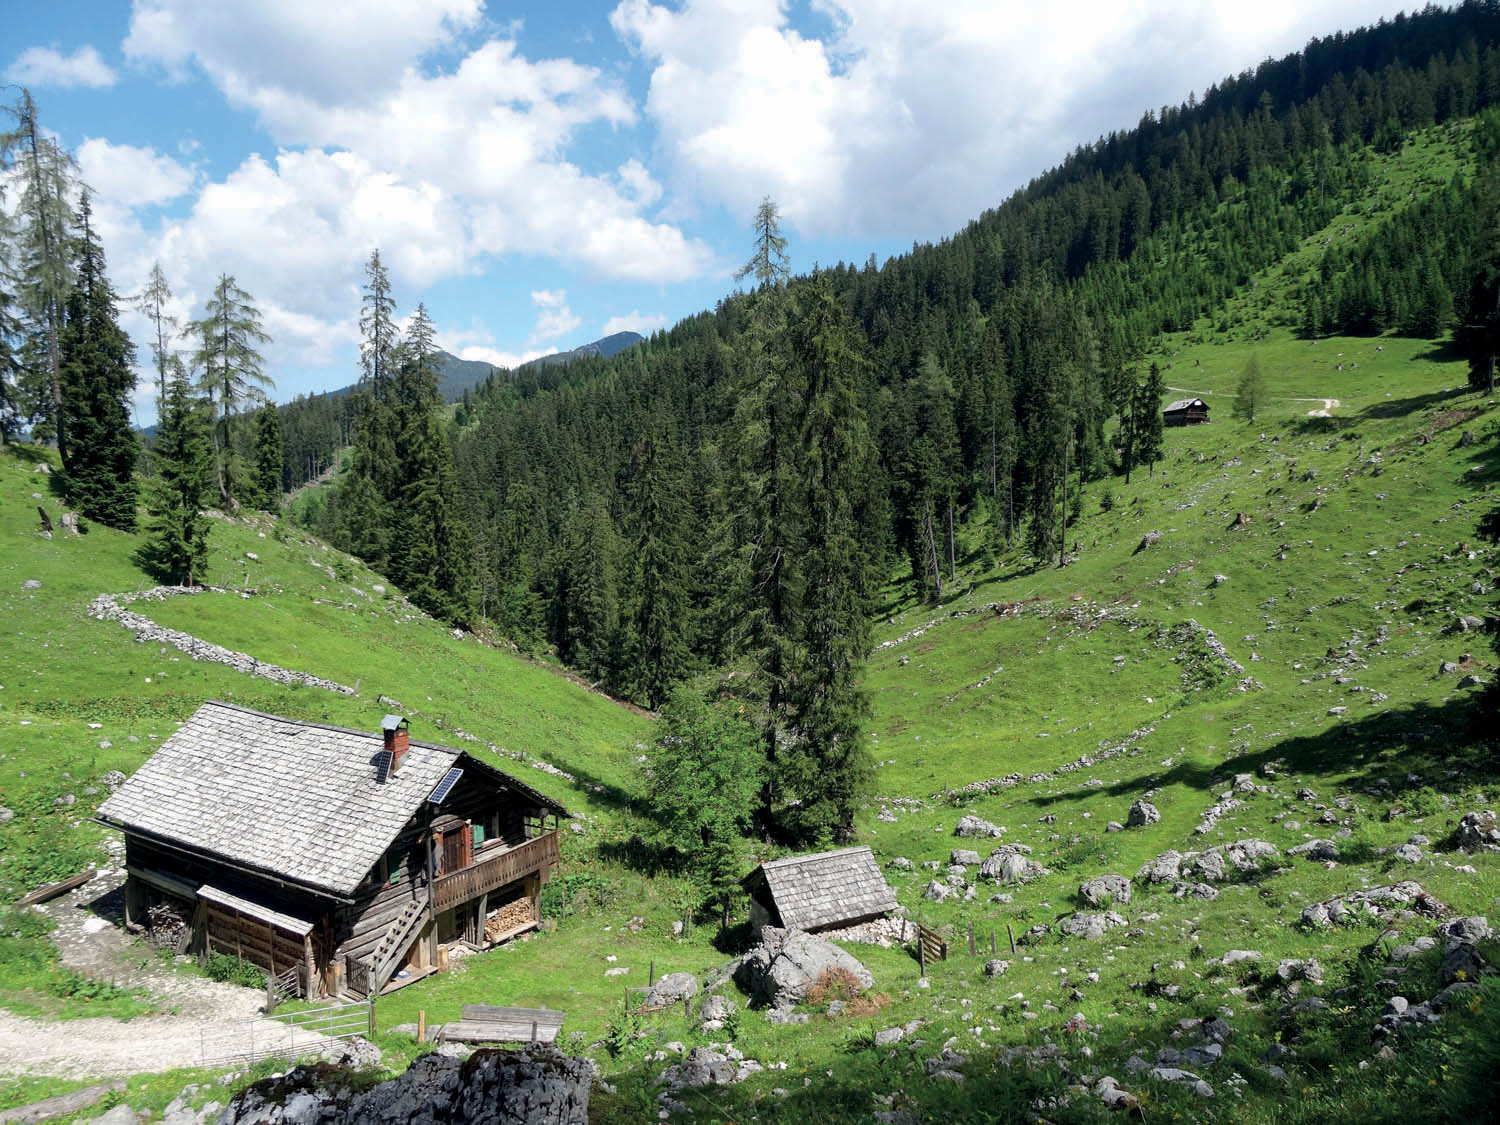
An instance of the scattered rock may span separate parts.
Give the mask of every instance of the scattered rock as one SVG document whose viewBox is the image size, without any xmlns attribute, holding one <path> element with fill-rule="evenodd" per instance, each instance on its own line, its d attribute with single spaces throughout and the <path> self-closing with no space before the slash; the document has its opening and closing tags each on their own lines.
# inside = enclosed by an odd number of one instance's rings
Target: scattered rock
<svg viewBox="0 0 1500 1125">
<path fill-rule="evenodd" d="M 1304 856 L 1311 861 L 1332 861 L 1337 859 L 1337 847 L 1332 840 L 1318 838 L 1287 848 L 1287 854 L 1293 856 Z"/>
<path fill-rule="evenodd" d="M 1130 807 L 1126 823 L 1126 827 L 1139 827 L 1158 822 L 1160 818 L 1160 814 L 1157 808 L 1151 803 L 1143 799 L 1138 799 Z"/>
<path fill-rule="evenodd" d="M 325 1064 L 297 1067 L 285 1074 L 264 1079 L 239 1092 L 220 1115 L 215 1125 L 390 1125 L 457 1120 L 502 1125 L 585 1125 L 588 1119 L 588 1099 L 595 1068 L 590 1060 L 565 1056 L 550 1047 L 529 1047 L 518 1050 L 478 1050 L 466 1061 L 431 1053 L 418 1058 L 404 1074 L 355 1096 L 349 1068 Z"/>
<path fill-rule="evenodd" d="M 953 893 L 953 888 L 944 883 L 934 880 L 929 882 L 923 892 L 923 898 L 929 901 L 940 903 L 946 901 Z"/>
<path fill-rule="evenodd" d="M 40 589 L 42 585 L 41 581 L 36 579 L 28 579 L 23 582 L 22 587 L 25 590 L 33 590 Z"/>
<path fill-rule="evenodd" d="M 661 977 L 650 987 L 645 1000 L 646 1007 L 656 1007 L 672 1005 L 680 1002 L 686 997 L 692 997 L 698 994 L 699 984 L 695 974 L 684 972 L 668 973 Z"/>
<path fill-rule="evenodd" d="M 1011 962 L 998 959 L 990 959 L 985 962 L 983 970 L 985 975 L 989 977 L 995 977 L 1003 974 L 1009 969 Z"/>
<path fill-rule="evenodd" d="M 1248 961 L 1259 961 L 1263 955 L 1258 951 L 1238 949 L 1233 949 L 1226 952 L 1221 959 L 1222 964 L 1226 966 Z"/>
<path fill-rule="evenodd" d="M 954 834 L 961 837 L 987 837 L 996 838 L 1003 835 L 1004 829 L 976 816 L 966 814 L 958 821 Z"/>
<path fill-rule="evenodd" d="M 1408 908 L 1417 913 L 1430 917 L 1439 917 L 1446 913 L 1446 908 L 1415 881 L 1405 880 L 1397 883 L 1358 890 L 1303 908 L 1300 920 L 1304 926 L 1321 927 L 1336 923 L 1352 922 L 1363 916 L 1379 917 L 1385 910 L 1393 908 Z"/>
<path fill-rule="evenodd" d="M 981 859 L 977 851 L 965 849 L 953 849 L 950 854 L 950 864 L 957 866 L 976 866 L 980 864 Z"/>
<path fill-rule="evenodd" d="M 1397 847 L 1393 854 L 1396 859 L 1408 863 L 1416 863 L 1422 861 L 1423 855 L 1419 846 L 1409 843 Z"/>
<path fill-rule="evenodd" d="M 1080 912 L 1067 916 L 1058 923 L 1059 930 L 1065 934 L 1089 940 L 1101 939 L 1108 929 L 1127 925 L 1126 919 L 1115 911 L 1100 912 Z"/>
<path fill-rule="evenodd" d="M 1448 841 L 1450 847 L 1466 851 L 1472 851 L 1479 848 L 1489 848 L 1500 847 L 1500 824 L 1493 810 L 1471 812 L 1463 816 Z"/>
<path fill-rule="evenodd" d="M 1144 535 L 1134 553 L 1138 554 L 1150 548 L 1162 539 L 1162 533 L 1156 529 L 1148 532 Z"/>
<path fill-rule="evenodd" d="M 1112 903 L 1127 904 L 1131 901 L 1131 883 L 1128 878 L 1115 874 L 1105 874 L 1089 880 L 1080 885 L 1077 895 L 1085 905 L 1096 907 Z"/>
<path fill-rule="evenodd" d="M 744 957 L 734 975 L 735 982 L 757 1004 L 768 1007 L 789 1009 L 797 1004 L 811 985 L 826 972 L 836 969 L 847 971 L 866 989 L 873 986 L 874 978 L 867 968 L 853 956 L 831 943 L 798 930 L 763 927 L 757 945 Z"/>
</svg>

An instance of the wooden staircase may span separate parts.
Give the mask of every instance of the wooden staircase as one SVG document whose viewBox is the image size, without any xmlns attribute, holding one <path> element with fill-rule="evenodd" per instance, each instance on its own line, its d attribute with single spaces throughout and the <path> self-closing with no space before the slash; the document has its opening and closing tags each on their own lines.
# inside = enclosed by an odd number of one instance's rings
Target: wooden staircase
<svg viewBox="0 0 1500 1125">
<path fill-rule="evenodd" d="M 369 995 L 377 994 L 389 978 L 398 958 L 404 953 L 412 936 L 420 926 L 427 912 L 428 903 L 425 897 L 414 897 L 391 924 L 375 948 L 360 961 L 366 972 L 365 989 Z"/>
</svg>

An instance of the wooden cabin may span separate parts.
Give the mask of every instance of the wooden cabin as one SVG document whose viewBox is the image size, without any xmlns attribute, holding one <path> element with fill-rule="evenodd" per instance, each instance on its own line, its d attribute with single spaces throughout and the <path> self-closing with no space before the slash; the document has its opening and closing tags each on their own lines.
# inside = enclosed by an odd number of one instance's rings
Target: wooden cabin
<svg viewBox="0 0 1500 1125">
<path fill-rule="evenodd" d="M 1209 407 L 1201 397 L 1174 401 L 1166 406 L 1163 411 L 1163 421 L 1165 426 L 1184 426 L 1210 423 Z"/>
<path fill-rule="evenodd" d="M 208 702 L 177 730 L 147 762 L 99 807 L 96 820 L 126 836 L 126 923 L 146 924 L 150 908 L 165 904 L 190 924 L 189 949 L 254 963 L 285 995 L 366 997 L 435 972 L 455 945 L 479 950 L 538 925 L 538 893 L 559 862 L 557 820 L 568 815 L 561 805 L 464 751 L 411 740 L 406 719 L 388 714 L 379 731 L 362 731 L 288 719 L 221 702 Z"/>
<path fill-rule="evenodd" d="M 751 896 L 751 922 L 754 929 L 767 925 L 813 932 L 848 927 L 886 915 L 898 906 L 895 893 L 885 880 L 868 845 L 821 853 L 789 857 L 762 864 L 741 882 Z"/>
</svg>

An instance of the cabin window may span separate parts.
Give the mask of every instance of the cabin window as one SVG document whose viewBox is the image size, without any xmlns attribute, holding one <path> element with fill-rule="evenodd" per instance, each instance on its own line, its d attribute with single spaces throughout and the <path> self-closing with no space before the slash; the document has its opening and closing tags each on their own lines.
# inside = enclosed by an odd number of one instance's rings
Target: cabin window
<svg viewBox="0 0 1500 1125">
<path fill-rule="evenodd" d="M 482 845 L 486 841 L 487 835 L 485 826 L 483 822 L 475 822 L 472 826 L 472 832 L 473 844 L 477 847 Z"/>
</svg>

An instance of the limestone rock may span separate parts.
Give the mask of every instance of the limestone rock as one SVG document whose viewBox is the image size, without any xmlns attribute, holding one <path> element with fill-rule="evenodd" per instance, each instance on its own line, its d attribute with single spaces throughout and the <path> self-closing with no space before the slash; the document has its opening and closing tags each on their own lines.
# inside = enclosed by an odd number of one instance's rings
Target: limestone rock
<svg viewBox="0 0 1500 1125">
<path fill-rule="evenodd" d="M 957 823 L 954 835 L 962 837 L 984 837 L 997 838 L 1003 835 L 1004 829 L 976 816 L 965 814 Z"/>
<path fill-rule="evenodd" d="M 696 996 L 700 988 L 695 974 L 684 972 L 668 973 L 658 979 L 648 991 L 645 1002 L 647 1007 L 658 1007 L 680 1003 L 684 997 Z"/>
<path fill-rule="evenodd" d="M 1129 810 L 1126 823 L 1126 827 L 1141 827 L 1160 821 L 1160 814 L 1157 808 L 1151 803 L 1143 799 L 1138 799 L 1131 806 Z"/>
<path fill-rule="evenodd" d="M 734 975 L 735 982 L 757 1004 L 774 1008 L 792 1008 L 800 1001 L 808 988 L 826 972 L 835 969 L 847 970 L 866 990 L 874 985 L 874 978 L 867 968 L 853 956 L 831 943 L 798 930 L 763 927 L 757 945 L 746 954 Z"/>
<path fill-rule="evenodd" d="M 1308 860 L 1319 861 L 1329 861 L 1337 859 L 1337 845 L 1331 840 L 1319 838 L 1306 841 L 1287 849 L 1287 854 L 1293 856 L 1305 856 Z"/>
<path fill-rule="evenodd" d="M 1064 934 L 1089 940 L 1101 939 L 1108 929 L 1127 925 L 1126 919 L 1115 911 L 1100 912 L 1080 912 L 1067 916 L 1058 923 L 1058 927 Z"/>
<path fill-rule="evenodd" d="M 1131 899 L 1131 881 L 1124 876 L 1116 874 L 1104 874 L 1089 880 L 1080 885 L 1078 895 L 1085 905 L 1096 907 L 1109 903 L 1128 904 Z"/>
</svg>

